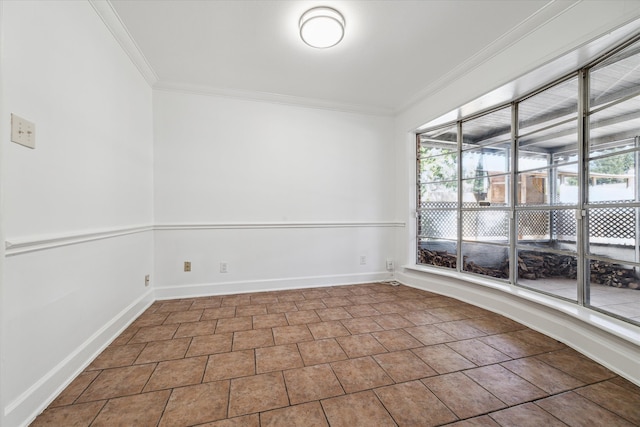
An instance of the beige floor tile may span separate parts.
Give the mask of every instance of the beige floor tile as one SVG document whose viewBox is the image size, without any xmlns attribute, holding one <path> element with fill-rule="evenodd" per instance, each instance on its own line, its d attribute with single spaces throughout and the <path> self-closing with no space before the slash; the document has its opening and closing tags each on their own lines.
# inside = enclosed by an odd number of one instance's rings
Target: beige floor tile
<svg viewBox="0 0 640 427">
<path fill-rule="evenodd" d="M 481 337 L 487 334 L 471 326 L 467 325 L 464 321 L 456 320 L 458 321 L 452 321 L 439 323 L 434 326 L 442 330 L 455 338 L 459 340 Z"/>
<path fill-rule="evenodd" d="M 269 314 L 282 313 L 293 312 L 297 311 L 297 307 L 294 302 L 280 302 L 273 304 L 267 304 L 267 313 Z"/>
<path fill-rule="evenodd" d="M 307 342 L 302 342 L 297 344 L 301 355 L 306 366 L 318 364 L 347 359 L 347 356 L 335 339 L 328 339 L 318 340 Z"/>
<path fill-rule="evenodd" d="M 139 327 L 157 326 L 162 325 L 169 315 L 171 313 L 144 313 L 134 321 L 131 326 L 141 328 Z"/>
<path fill-rule="evenodd" d="M 231 318 L 235 317 L 236 306 L 226 307 L 213 308 L 205 309 L 201 318 L 201 320 L 213 320 L 225 318 Z"/>
<path fill-rule="evenodd" d="M 455 338 L 438 328 L 434 325 L 424 325 L 408 328 L 404 330 L 413 336 L 425 345 L 431 345 L 454 341 L 455 341 Z"/>
<path fill-rule="evenodd" d="M 304 310 L 300 311 L 292 311 L 286 313 L 286 317 L 289 325 L 299 325 L 311 323 L 321 322 L 321 320 L 314 310 Z"/>
<path fill-rule="evenodd" d="M 143 391 L 145 392 L 165 389 L 197 384 L 202 382 L 203 376 L 208 358 L 205 356 L 196 357 L 169 361 L 159 363 L 150 378 Z"/>
<path fill-rule="evenodd" d="M 191 342 L 191 338 L 180 338 L 170 340 L 149 342 L 140 354 L 135 360 L 135 364 L 143 364 L 156 362 L 183 358 L 184 357 Z"/>
<path fill-rule="evenodd" d="M 482 415 L 484 416 L 475 417 L 449 424 L 447 424 L 447 427 L 502 427 L 487 415 Z"/>
<path fill-rule="evenodd" d="M 394 427 L 397 425 L 372 391 L 361 392 L 333 398 L 321 401 L 322 406 L 331 427 L 352 427 L 357 426 Z"/>
<path fill-rule="evenodd" d="M 140 328 L 134 336 L 129 340 L 129 344 L 141 343 L 154 341 L 167 340 L 172 338 L 178 328 L 178 324 L 171 324 L 169 325 L 165 325 L 145 327 Z"/>
<path fill-rule="evenodd" d="M 507 369 L 499 365 L 491 365 L 464 371 L 464 374 L 471 378 L 505 403 L 511 406 L 541 398 L 545 397 L 549 394 L 513 373 Z"/>
<path fill-rule="evenodd" d="M 329 364 L 321 364 L 298 369 L 287 370 L 283 372 L 291 405 L 333 397 L 344 394 L 344 391 Z"/>
<path fill-rule="evenodd" d="M 204 310 L 190 310 L 188 311 L 174 312 L 170 313 L 166 320 L 165 320 L 163 324 L 185 323 L 188 322 L 198 322 L 202 316 Z"/>
<path fill-rule="evenodd" d="M 173 338 L 191 337 L 196 336 L 210 335 L 215 333 L 215 329 L 217 322 L 216 320 L 207 320 L 201 321 L 184 323 L 180 324 L 180 325 Z"/>
<path fill-rule="evenodd" d="M 362 318 L 348 319 L 341 320 L 341 323 L 348 329 L 351 334 L 361 334 L 370 332 L 379 331 L 383 330 L 383 328 L 371 318 L 367 317 L 360 317 Z"/>
<path fill-rule="evenodd" d="M 33 427 L 51 427 L 55 426 L 76 427 L 88 427 L 105 404 L 105 401 L 98 401 L 48 409 L 38 416 L 30 426 Z"/>
<path fill-rule="evenodd" d="M 405 313 L 401 316 L 403 317 L 417 326 L 429 325 L 431 324 L 440 323 L 441 321 L 440 319 L 430 314 L 423 310 L 419 311 L 414 311 Z"/>
<path fill-rule="evenodd" d="M 316 309 L 316 312 L 323 322 L 336 320 L 349 319 L 353 317 L 342 307 L 333 307 L 335 308 Z"/>
<path fill-rule="evenodd" d="M 333 297 L 323 298 L 322 299 L 323 302 L 327 308 L 339 307 L 352 305 L 353 303 L 348 299 L 344 297 L 339 297 L 331 296 Z"/>
<path fill-rule="evenodd" d="M 461 419 L 471 417 L 504 408 L 506 405 L 472 380 L 461 372 L 457 372 L 423 379 L 422 381 L 439 399 Z"/>
<path fill-rule="evenodd" d="M 245 350 L 211 355 L 208 359 L 203 380 L 205 382 L 255 375 L 255 361 L 254 350 Z"/>
<path fill-rule="evenodd" d="M 173 389 L 163 415 L 159 423 L 159 427 L 185 427 L 223 419 L 227 417 L 227 410 L 229 399 L 229 380 L 206 383 Z"/>
<path fill-rule="evenodd" d="M 100 371 L 90 371 L 88 372 L 84 372 L 78 375 L 71 383 L 71 384 L 64 389 L 49 406 L 50 408 L 59 406 L 70 405 L 76 400 L 100 373 Z"/>
<path fill-rule="evenodd" d="M 313 323 L 307 325 L 315 340 L 317 340 L 342 336 L 347 336 L 351 333 L 345 328 L 341 322 L 337 321 L 330 321 L 328 322 Z"/>
<path fill-rule="evenodd" d="M 288 326 L 288 323 L 285 314 L 281 313 L 275 313 L 275 314 L 253 315 L 253 329 L 269 328 L 281 326 Z"/>
<path fill-rule="evenodd" d="M 413 427 L 423 427 L 436 426 L 455 421 L 458 419 L 440 400 L 419 381 L 414 381 L 378 388 L 373 390 L 382 403 L 400 426 Z"/>
<path fill-rule="evenodd" d="M 486 365 L 510 360 L 512 358 L 477 339 L 452 342 L 447 344 L 452 349 L 477 365 Z"/>
<path fill-rule="evenodd" d="M 267 315 L 267 308 L 266 304 L 257 304 L 255 305 L 240 306 L 236 307 L 236 316 L 241 317 L 259 315 Z"/>
<path fill-rule="evenodd" d="M 136 395 L 118 398 L 109 400 L 91 426 L 96 427 L 129 426 L 144 427 L 156 427 L 163 413 L 171 392 L 170 390 L 164 390 L 150 393 L 144 393 Z"/>
<path fill-rule="evenodd" d="M 527 403 L 517 406 L 515 406 L 492 413 L 490 417 L 500 424 L 503 427 L 538 427 L 542 426 L 549 427 L 564 427 L 568 426 L 538 406 L 532 403 Z"/>
<path fill-rule="evenodd" d="M 233 307 L 247 305 L 251 305 L 251 295 L 234 295 L 224 296 L 221 303 L 221 307 Z"/>
<path fill-rule="evenodd" d="M 296 344 L 285 344 L 287 345 L 272 346 L 268 347 L 258 348 L 255 350 L 256 364 L 256 373 L 259 374 L 274 371 L 281 371 L 281 370 L 298 368 L 304 366 L 304 365 Z"/>
<path fill-rule="evenodd" d="M 282 372 L 272 372 L 269 373 L 234 379 L 231 382 L 231 387 L 229 395 L 229 417 L 231 417 L 264 411 L 284 407 L 289 405 L 289 400 L 287 395 Z"/>
<path fill-rule="evenodd" d="M 568 392 L 549 397 L 535 402 L 540 407 L 562 421 L 574 427 L 610 426 L 623 427 L 631 427 L 637 425 L 627 421 L 621 417 L 593 402 L 573 392 Z"/>
<path fill-rule="evenodd" d="M 575 390 L 576 393 L 594 402 L 616 414 L 637 425 L 640 425 L 640 394 L 632 392 L 618 385 L 611 381 L 605 381 Z"/>
<path fill-rule="evenodd" d="M 424 345 L 405 331 L 401 329 L 395 329 L 393 330 L 374 332 L 371 335 L 375 338 L 389 351 L 396 351 L 420 347 Z"/>
<path fill-rule="evenodd" d="M 440 344 L 440 345 L 428 346 L 410 350 L 440 374 L 444 374 L 471 368 L 478 366 L 444 344 Z"/>
<path fill-rule="evenodd" d="M 331 363 L 331 366 L 346 393 L 351 393 L 383 386 L 393 384 L 393 380 L 386 373 L 370 356 L 360 358 L 341 361 Z"/>
<path fill-rule="evenodd" d="M 249 415 L 231 418 L 226 419 L 209 423 L 199 425 L 198 427 L 260 427 L 260 422 L 258 413 Z"/>
<path fill-rule="evenodd" d="M 387 314 L 383 315 L 375 316 L 371 318 L 373 320 L 385 330 L 390 330 L 403 328 L 417 326 L 408 320 L 404 317 L 398 314 Z"/>
<path fill-rule="evenodd" d="M 326 306 L 321 299 L 307 299 L 300 301 L 296 301 L 295 303 L 298 309 L 298 310 L 303 311 L 308 310 L 323 309 L 327 308 Z"/>
<path fill-rule="evenodd" d="M 309 402 L 301 405 L 291 406 L 266 412 L 260 413 L 260 427 L 266 427 L 300 426 L 309 427 L 329 427 L 325 415 L 319 402 Z"/>
<path fill-rule="evenodd" d="M 216 329 L 216 333 L 224 333 L 240 331 L 249 330 L 253 328 L 251 316 L 241 316 L 243 317 L 224 318 L 218 319 Z"/>
<path fill-rule="evenodd" d="M 354 358 L 388 352 L 371 334 L 361 334 L 359 335 L 353 335 L 341 337 L 337 337 L 336 340 L 345 352 L 349 358 Z"/>
<path fill-rule="evenodd" d="M 273 334 L 271 329 L 258 329 L 252 330 L 234 332 L 233 341 L 233 351 L 249 349 L 270 346 L 274 345 Z"/>
<path fill-rule="evenodd" d="M 405 350 L 391 353 L 380 354 L 373 356 L 376 361 L 395 382 L 404 382 L 423 378 L 435 375 L 438 373 L 422 361 L 422 360 L 409 350 Z"/>
<path fill-rule="evenodd" d="M 78 403 L 113 398 L 140 393 L 155 369 L 156 364 L 146 364 L 144 365 L 108 369 L 102 371 L 77 400 Z"/>
<path fill-rule="evenodd" d="M 222 333 L 221 334 L 198 336 L 192 338 L 191 343 L 185 357 L 190 357 L 202 355 L 207 355 L 228 352 L 232 350 L 233 333 Z"/>
<path fill-rule="evenodd" d="M 314 339 L 309 330 L 307 326 L 303 324 L 302 325 L 275 327 L 272 329 L 274 338 L 275 345 L 280 345 L 293 343 L 297 343 L 307 341 L 311 341 Z"/>
<path fill-rule="evenodd" d="M 520 359 L 502 363 L 501 365 L 538 387 L 550 394 L 557 393 L 579 387 L 585 384 L 577 379 L 532 357 Z"/>
<path fill-rule="evenodd" d="M 612 371 L 581 355 L 573 349 L 566 349 L 536 356 L 537 359 L 578 379 L 587 384 L 613 378 L 616 376 Z"/>
<path fill-rule="evenodd" d="M 362 305 L 351 305 L 345 306 L 345 310 L 354 318 L 363 317 L 367 317 L 371 316 L 380 315 L 381 313 L 373 308 L 370 304 L 364 304 Z"/>
</svg>

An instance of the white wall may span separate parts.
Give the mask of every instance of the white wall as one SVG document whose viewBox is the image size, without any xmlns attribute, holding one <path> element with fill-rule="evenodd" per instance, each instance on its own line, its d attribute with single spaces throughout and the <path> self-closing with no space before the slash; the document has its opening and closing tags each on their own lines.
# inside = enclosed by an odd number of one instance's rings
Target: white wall
<svg viewBox="0 0 640 427">
<path fill-rule="evenodd" d="M 388 118 L 254 101 L 156 90 L 154 94 L 155 218 L 157 227 L 155 249 L 158 297 L 224 292 L 242 292 L 254 289 L 363 281 L 388 277 L 384 260 L 393 256 L 394 220 L 393 193 L 394 183 L 393 120 Z M 229 263 L 229 273 L 219 273 L 219 264 L 222 260 Z M 183 272 L 182 261 L 192 261 L 192 273 Z M 360 265 L 360 256 L 367 256 L 367 265 Z"/>
<path fill-rule="evenodd" d="M 34 1 L 30 2 L 2 2 L 1 120 L 3 161 L 1 166 L 2 222 L 3 234 L 9 246 L 4 255 L 1 312 L 2 335 L 1 400 L 0 425 L 19 426 L 38 413 L 64 384 L 129 320 L 153 297 L 144 286 L 144 275 L 153 271 L 152 198 L 153 191 L 152 90 L 88 2 L 69 1 L 65 2 Z M 9 142 L 10 112 L 36 122 L 36 149 L 32 150 Z"/>
<path fill-rule="evenodd" d="M 486 280 L 476 280 L 466 275 L 449 274 L 433 269 L 415 270 L 416 222 L 413 212 L 416 208 L 415 191 L 415 131 L 418 127 L 503 85 L 543 65 L 561 55 L 572 51 L 591 41 L 640 17 L 640 2 L 619 0 L 579 2 L 564 13 L 513 43 L 506 49 L 454 81 L 450 82 L 397 116 L 395 124 L 396 176 L 396 217 L 407 224 L 405 228 L 396 230 L 396 256 L 400 267 L 396 272 L 396 278 L 405 284 L 455 297 L 506 315 L 546 334 L 561 340 L 636 383 L 640 385 L 640 363 L 637 356 L 640 352 L 640 328 L 620 322 L 584 308 L 506 285 L 498 286 Z M 575 54 L 574 59 L 584 61 L 584 57 Z"/>
</svg>

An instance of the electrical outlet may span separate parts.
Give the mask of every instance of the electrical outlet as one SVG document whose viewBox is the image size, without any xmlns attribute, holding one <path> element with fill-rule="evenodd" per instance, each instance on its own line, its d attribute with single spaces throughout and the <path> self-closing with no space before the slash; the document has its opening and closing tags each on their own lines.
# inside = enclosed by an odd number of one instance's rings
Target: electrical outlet
<svg viewBox="0 0 640 427">
<path fill-rule="evenodd" d="M 14 114 L 11 114 L 11 141 L 29 148 L 35 149 L 35 124 L 24 119 Z"/>
<path fill-rule="evenodd" d="M 145 276 L 145 287 L 148 287 L 150 283 L 150 275 L 148 274 L 146 275 Z"/>
<path fill-rule="evenodd" d="M 394 269 L 394 263 L 392 259 L 387 259 L 386 262 L 386 269 L 389 271 L 393 271 Z"/>
<path fill-rule="evenodd" d="M 191 262 L 187 261 L 185 261 L 184 264 L 184 271 L 186 272 L 190 272 L 191 270 Z"/>
<path fill-rule="evenodd" d="M 220 273 L 228 273 L 228 263 L 226 262 L 221 262 L 220 265 Z"/>
<path fill-rule="evenodd" d="M 365 255 L 361 255 L 360 258 L 360 265 L 366 265 L 367 263 L 367 257 Z"/>
</svg>

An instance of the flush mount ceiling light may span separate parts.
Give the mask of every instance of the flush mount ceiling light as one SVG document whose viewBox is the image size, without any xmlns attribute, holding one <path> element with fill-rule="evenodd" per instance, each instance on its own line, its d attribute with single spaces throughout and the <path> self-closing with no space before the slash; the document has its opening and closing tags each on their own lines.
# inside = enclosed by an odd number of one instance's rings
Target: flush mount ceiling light
<svg viewBox="0 0 640 427">
<path fill-rule="evenodd" d="M 328 7 L 315 7 L 305 12 L 301 17 L 299 22 L 300 36 L 305 43 L 310 46 L 316 48 L 328 48 L 336 45 L 343 39 L 345 23 L 344 17 L 336 10 Z"/>
</svg>

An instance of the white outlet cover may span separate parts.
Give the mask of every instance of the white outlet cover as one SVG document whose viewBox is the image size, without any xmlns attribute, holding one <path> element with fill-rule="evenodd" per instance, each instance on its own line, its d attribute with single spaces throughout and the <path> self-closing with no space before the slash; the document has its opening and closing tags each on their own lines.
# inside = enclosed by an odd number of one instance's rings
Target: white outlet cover
<svg viewBox="0 0 640 427">
<path fill-rule="evenodd" d="M 11 141 L 29 148 L 35 149 L 35 124 L 14 114 L 11 114 Z"/>
</svg>

